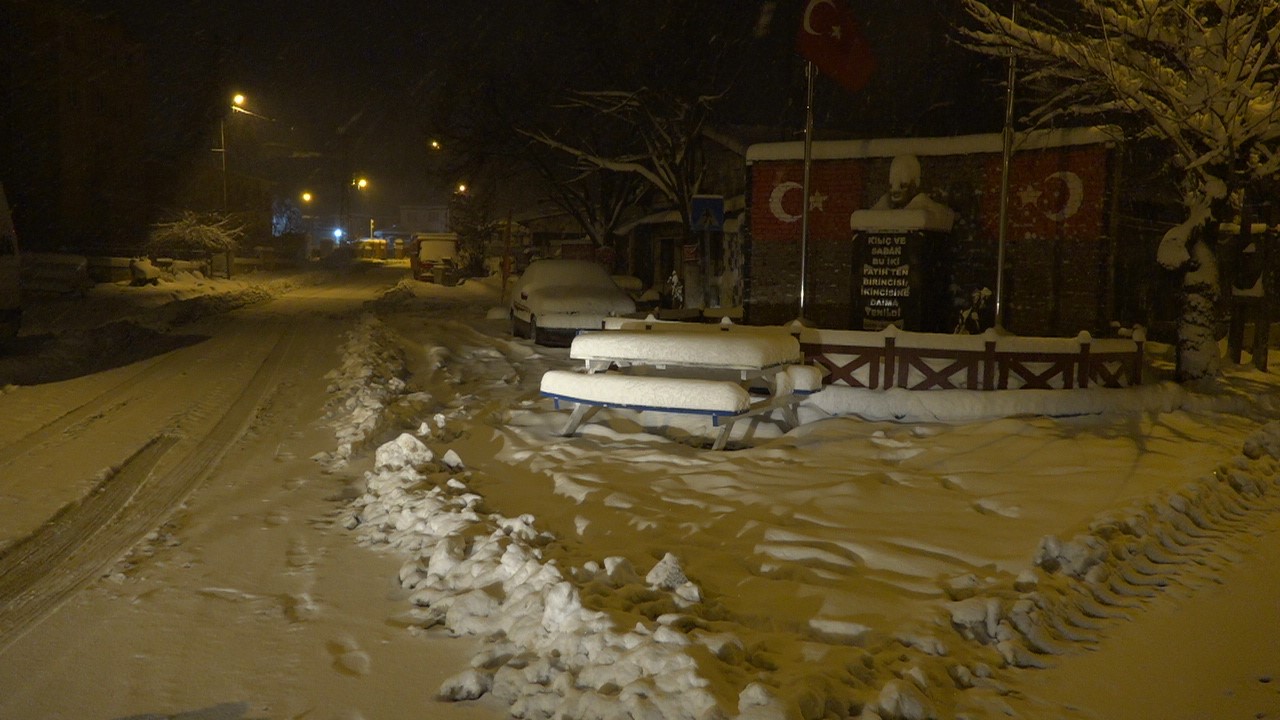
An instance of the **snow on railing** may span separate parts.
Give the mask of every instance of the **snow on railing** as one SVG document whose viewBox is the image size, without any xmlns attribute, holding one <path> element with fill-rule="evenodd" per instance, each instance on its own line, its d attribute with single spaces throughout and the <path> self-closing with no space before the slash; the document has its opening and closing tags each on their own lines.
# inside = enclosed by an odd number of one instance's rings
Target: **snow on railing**
<svg viewBox="0 0 1280 720">
<path fill-rule="evenodd" d="M 958 335 L 906 332 L 891 326 L 880 332 L 847 331 L 801 328 L 800 341 L 806 360 L 825 369 L 824 383 L 860 388 L 881 389 L 895 387 L 913 390 L 954 389 L 990 390 L 1019 389 L 1061 389 L 1135 386 L 1141 384 L 1145 332 L 1137 327 L 1132 339 L 1094 339 L 1086 331 L 1073 338 L 1014 337 L 990 330 L 981 335 Z"/>
<path fill-rule="evenodd" d="M 870 389 L 902 388 L 912 390 L 959 389 L 983 390 L 1026 389 L 1061 389 L 1140 386 L 1144 360 L 1145 330 L 1136 327 L 1131 338 L 1095 339 L 1086 331 L 1073 338 L 1029 337 L 1013 336 L 990 330 L 980 335 L 959 335 L 902 331 L 891 325 L 883 331 L 833 330 L 807 327 L 798 322 L 785 326 L 745 326 L 725 320 L 716 324 L 656 320 L 652 316 L 644 319 L 610 319 L 605 328 L 662 332 L 715 332 L 754 333 L 787 332 L 798 338 L 806 362 L 820 367 L 824 374 L 823 383 Z"/>
</svg>

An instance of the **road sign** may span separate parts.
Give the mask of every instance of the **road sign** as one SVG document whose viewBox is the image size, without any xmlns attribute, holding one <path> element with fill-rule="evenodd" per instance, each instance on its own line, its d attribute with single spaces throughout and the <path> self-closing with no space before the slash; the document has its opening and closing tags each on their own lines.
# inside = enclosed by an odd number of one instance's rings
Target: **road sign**
<svg viewBox="0 0 1280 720">
<path fill-rule="evenodd" d="M 691 199 L 691 226 L 694 231 L 723 231 L 725 216 L 724 197 L 720 195 L 694 195 Z"/>
</svg>

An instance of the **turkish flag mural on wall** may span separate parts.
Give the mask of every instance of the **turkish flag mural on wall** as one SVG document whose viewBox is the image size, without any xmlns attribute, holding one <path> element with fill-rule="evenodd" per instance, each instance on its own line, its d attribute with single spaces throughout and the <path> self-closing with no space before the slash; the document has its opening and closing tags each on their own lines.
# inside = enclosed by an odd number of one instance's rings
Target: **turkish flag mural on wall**
<svg viewBox="0 0 1280 720">
<path fill-rule="evenodd" d="M 1015 155 L 1010 168 L 1008 238 L 1013 241 L 1043 239 L 1058 237 L 1075 238 L 1099 237 L 1103 229 L 1108 156 L 1104 145 L 1062 148 L 1051 151 L 1024 151 Z M 999 156 L 988 158 L 984 172 L 985 188 L 982 212 L 982 225 L 989 237 L 998 237 L 1001 160 Z"/>
<path fill-rule="evenodd" d="M 762 240 L 800 242 L 803 204 L 803 162 L 797 161 L 759 162 L 754 169 L 750 219 L 753 236 Z M 822 239 L 847 239 L 852 236 L 849 223 L 851 212 L 860 208 L 860 199 L 863 194 L 863 171 L 860 165 L 845 161 L 816 161 L 811 164 L 810 215 L 810 237 Z"/>
<path fill-rule="evenodd" d="M 875 67 L 874 56 L 856 18 L 843 0 L 806 0 L 796 42 L 798 52 L 820 70 L 851 92 L 857 92 L 868 84 Z"/>
</svg>

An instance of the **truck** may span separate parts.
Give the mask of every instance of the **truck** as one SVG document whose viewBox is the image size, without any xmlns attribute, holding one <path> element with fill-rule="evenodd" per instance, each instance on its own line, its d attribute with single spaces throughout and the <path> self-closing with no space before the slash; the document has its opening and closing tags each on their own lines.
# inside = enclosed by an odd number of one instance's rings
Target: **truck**
<svg viewBox="0 0 1280 720">
<path fill-rule="evenodd" d="M 458 284 L 461 280 L 458 253 L 458 237 L 456 233 L 415 233 L 410 239 L 408 253 L 413 277 L 418 280 L 433 282 L 450 286 Z"/>
<path fill-rule="evenodd" d="M 22 312 L 20 286 L 21 261 L 16 231 L 3 186 L 0 183 L 0 339 L 12 338 L 18 334 Z"/>
</svg>

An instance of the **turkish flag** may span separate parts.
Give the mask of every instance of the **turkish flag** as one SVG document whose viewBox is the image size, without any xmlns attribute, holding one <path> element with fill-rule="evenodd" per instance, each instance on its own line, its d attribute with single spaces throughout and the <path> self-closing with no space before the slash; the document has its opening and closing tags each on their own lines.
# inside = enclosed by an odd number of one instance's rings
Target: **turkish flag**
<svg viewBox="0 0 1280 720">
<path fill-rule="evenodd" d="M 1083 146 L 1055 150 L 1023 151 L 1014 155 L 1010 168 L 1009 240 L 1024 240 L 1096 237 L 1105 232 L 1104 222 L 1105 192 L 1108 181 L 1108 150 L 1103 146 Z M 983 195 L 983 228 L 991 238 L 997 237 L 998 231 L 1001 161 L 1000 156 L 992 156 L 985 165 L 986 190 Z"/>
<path fill-rule="evenodd" d="M 851 92 L 857 92 L 867 85 L 875 66 L 874 57 L 856 19 L 843 0 L 806 0 L 801 26 L 797 36 L 797 48 L 799 53 L 819 69 Z"/>
<path fill-rule="evenodd" d="M 804 205 L 803 183 L 804 169 L 801 161 L 770 161 L 756 163 L 753 167 L 752 192 L 750 221 L 753 238 L 763 241 L 799 242 L 801 238 L 801 222 Z M 814 161 L 811 167 L 809 207 L 810 237 L 815 240 L 846 241 L 851 238 L 850 215 L 859 208 L 858 200 L 863 194 L 863 175 L 861 166 L 852 161 Z"/>
</svg>

